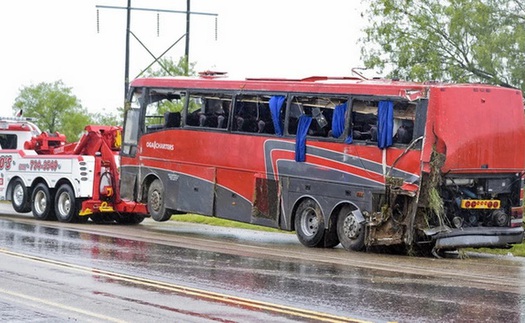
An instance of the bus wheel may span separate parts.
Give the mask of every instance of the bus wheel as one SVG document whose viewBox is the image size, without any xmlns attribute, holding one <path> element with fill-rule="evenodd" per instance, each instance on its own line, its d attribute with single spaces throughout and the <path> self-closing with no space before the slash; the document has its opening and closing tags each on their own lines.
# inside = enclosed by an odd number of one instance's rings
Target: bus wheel
<svg viewBox="0 0 525 323">
<path fill-rule="evenodd" d="M 323 244 L 324 249 L 325 248 L 332 248 L 336 246 L 340 243 L 339 239 L 337 235 L 337 224 L 330 221 L 328 226 L 325 232 Z"/>
<path fill-rule="evenodd" d="M 338 216 L 337 225 L 337 232 L 340 242 L 345 249 L 351 251 L 361 251 L 364 247 L 364 238 L 365 236 L 364 223 L 358 223 L 358 222 L 350 207 L 346 206 L 341 209 Z"/>
<path fill-rule="evenodd" d="M 16 212 L 21 213 L 26 213 L 31 211 L 31 206 L 27 187 L 26 187 L 21 179 L 17 178 L 13 181 L 11 194 L 11 200 L 13 208 Z"/>
<path fill-rule="evenodd" d="M 171 213 L 165 208 L 164 199 L 164 189 L 162 184 L 159 179 L 155 179 L 151 184 L 148 191 L 148 196 L 147 205 L 148 211 L 152 218 L 156 221 L 162 222 L 170 219 Z"/>
<path fill-rule="evenodd" d="M 313 199 L 305 199 L 298 206 L 295 216 L 295 227 L 296 233 L 300 242 L 307 247 L 322 247 L 325 228 L 323 216 L 319 206 Z"/>
<path fill-rule="evenodd" d="M 42 220 L 54 220 L 56 217 L 54 211 L 53 200 L 49 188 L 43 183 L 38 183 L 34 189 L 32 194 L 31 203 L 33 216 L 37 219 Z"/>
<path fill-rule="evenodd" d="M 55 199 L 55 211 L 57 218 L 60 222 L 64 222 L 68 223 L 77 222 L 78 218 L 78 212 L 79 210 L 75 195 L 73 190 L 69 184 L 62 184 L 59 188 L 56 194 Z"/>
</svg>

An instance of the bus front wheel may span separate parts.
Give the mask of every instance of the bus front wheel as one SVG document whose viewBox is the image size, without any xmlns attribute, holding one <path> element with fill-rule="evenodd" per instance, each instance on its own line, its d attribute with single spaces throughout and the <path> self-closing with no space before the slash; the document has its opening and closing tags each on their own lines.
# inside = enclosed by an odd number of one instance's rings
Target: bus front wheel
<svg viewBox="0 0 525 323">
<path fill-rule="evenodd" d="M 346 250 L 351 251 L 361 251 L 364 247 L 364 242 L 365 232 L 364 223 L 359 223 L 351 208 L 346 206 L 341 209 L 338 216 L 337 225 L 337 233 L 339 240 L 341 244 Z"/>
<path fill-rule="evenodd" d="M 313 199 L 305 199 L 298 206 L 295 216 L 295 228 L 298 239 L 304 245 L 308 247 L 322 247 L 325 228 L 323 216 L 319 206 Z"/>
<path fill-rule="evenodd" d="M 172 214 L 166 209 L 165 204 L 165 194 L 163 186 L 159 179 L 155 179 L 151 184 L 148 190 L 148 194 L 147 205 L 148 211 L 152 218 L 156 221 L 163 222 L 169 220 Z"/>
</svg>

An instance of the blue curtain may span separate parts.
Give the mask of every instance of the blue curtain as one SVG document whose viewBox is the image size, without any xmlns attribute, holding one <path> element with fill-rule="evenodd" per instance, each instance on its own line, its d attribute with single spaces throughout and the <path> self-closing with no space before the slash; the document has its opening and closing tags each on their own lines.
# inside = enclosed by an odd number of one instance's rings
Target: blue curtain
<svg viewBox="0 0 525 323">
<path fill-rule="evenodd" d="M 386 148 L 392 145 L 393 131 L 393 101 L 380 101 L 378 108 L 378 148 L 382 149 Z"/>
<path fill-rule="evenodd" d="M 282 136 L 283 134 L 283 129 L 280 119 L 280 112 L 283 104 L 285 100 L 285 96 L 272 96 L 269 101 L 269 105 L 273 123 L 274 124 L 275 132 L 277 135 Z"/>
<path fill-rule="evenodd" d="M 296 137 L 295 158 L 296 162 L 304 162 L 306 157 L 306 138 L 312 119 L 313 118 L 303 115 L 299 119 Z"/>
<path fill-rule="evenodd" d="M 342 135 L 344 130 L 344 126 L 345 116 L 347 108 L 347 104 L 346 102 L 344 103 L 339 105 L 335 107 L 332 118 L 332 137 L 337 138 L 338 138 Z"/>
</svg>

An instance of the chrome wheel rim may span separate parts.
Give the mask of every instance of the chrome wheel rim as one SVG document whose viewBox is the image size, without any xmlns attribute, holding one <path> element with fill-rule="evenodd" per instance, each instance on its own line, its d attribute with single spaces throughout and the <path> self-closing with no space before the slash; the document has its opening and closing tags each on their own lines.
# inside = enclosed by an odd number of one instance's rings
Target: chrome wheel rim
<svg viewBox="0 0 525 323">
<path fill-rule="evenodd" d="M 313 236 L 318 232 L 319 228 L 319 221 L 315 209 L 311 207 L 309 207 L 303 211 L 301 215 L 301 231 L 307 236 Z"/>
</svg>

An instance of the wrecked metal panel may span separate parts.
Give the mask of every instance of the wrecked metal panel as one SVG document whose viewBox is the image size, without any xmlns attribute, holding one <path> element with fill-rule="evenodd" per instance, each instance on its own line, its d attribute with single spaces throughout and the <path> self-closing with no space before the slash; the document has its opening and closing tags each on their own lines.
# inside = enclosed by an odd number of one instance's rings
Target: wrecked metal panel
<svg viewBox="0 0 525 323">
<path fill-rule="evenodd" d="M 481 231 L 477 228 L 467 228 L 460 230 L 454 230 L 449 233 L 443 233 L 435 235 L 436 242 L 435 249 L 454 249 L 468 247 L 505 247 L 508 245 L 522 242 L 524 234 L 523 228 L 518 228 L 498 229 L 488 230 L 484 227 Z"/>
</svg>

